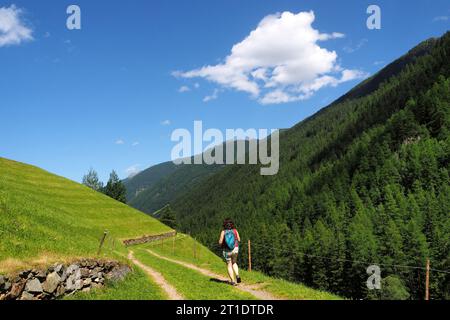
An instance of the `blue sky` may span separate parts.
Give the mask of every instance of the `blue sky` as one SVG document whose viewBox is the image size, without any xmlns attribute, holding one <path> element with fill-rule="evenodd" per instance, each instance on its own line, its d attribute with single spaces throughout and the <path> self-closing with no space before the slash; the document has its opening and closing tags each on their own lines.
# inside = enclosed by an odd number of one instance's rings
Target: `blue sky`
<svg viewBox="0 0 450 320">
<path fill-rule="evenodd" d="M 131 169 L 142 169 L 170 159 L 171 148 L 176 144 L 170 140 L 170 135 L 175 128 L 193 128 L 193 120 L 202 120 L 205 128 L 288 128 L 325 106 L 353 87 L 365 76 L 372 74 L 423 40 L 441 35 L 450 28 L 450 5 L 447 0 L 425 1 L 348 1 L 226 0 L 78 1 L 5 1 L 1 0 L 0 8 L 15 12 L 17 32 L 7 35 L 5 11 L 0 11 L 0 156 L 32 164 L 77 181 L 93 166 L 104 181 L 113 168 L 124 178 Z M 270 69 L 270 80 L 246 81 L 245 69 L 236 69 L 236 61 L 252 61 L 254 53 L 267 58 L 267 53 L 256 49 L 262 42 L 264 50 L 273 47 L 269 57 L 279 66 L 289 66 L 287 70 Z M 284 64 L 285 54 L 296 57 L 304 44 L 324 54 L 311 63 L 312 72 L 296 62 Z M 299 12 L 305 12 L 306 19 L 312 10 L 315 21 L 293 33 L 298 24 L 285 24 L 289 29 L 280 29 L 284 42 L 270 28 L 283 21 L 299 21 Z M 382 30 L 369 30 L 366 26 L 366 9 L 371 3 L 380 6 L 382 15 Z M 81 7 L 82 30 L 66 29 L 66 9 L 72 3 Z M 330 59 L 328 78 L 317 76 L 309 82 L 297 79 L 298 75 L 318 72 L 326 59 Z M 291 102 L 282 102 L 278 93 L 275 100 L 264 100 L 265 95 L 272 92 L 288 94 Z M 303 43 L 304 33 L 316 30 L 321 40 Z M 261 31 L 244 41 L 260 25 Z M 353 76 L 343 81 L 345 69 Z M 260 22 L 267 16 L 271 17 L 262 28 Z M 276 52 L 284 46 L 293 52 Z M 316 85 L 327 79 L 329 85 Z M 290 11 L 290 15 L 275 14 Z"/>
</svg>

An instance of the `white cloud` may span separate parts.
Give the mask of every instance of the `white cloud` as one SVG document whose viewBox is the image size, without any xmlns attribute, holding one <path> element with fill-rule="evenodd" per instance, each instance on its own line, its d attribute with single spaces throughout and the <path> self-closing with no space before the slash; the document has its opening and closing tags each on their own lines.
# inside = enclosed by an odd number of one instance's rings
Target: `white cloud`
<svg viewBox="0 0 450 320">
<path fill-rule="evenodd" d="M 246 92 L 263 104 L 295 101 L 308 98 L 316 91 L 327 85 L 336 84 L 350 80 L 351 76 L 360 75 L 364 73 L 344 69 L 339 66 L 336 52 L 328 50 L 319 46 L 318 42 L 345 37 L 342 33 L 334 32 L 330 34 L 321 33 L 311 26 L 315 19 L 314 13 L 310 11 L 296 14 L 288 12 L 266 16 L 252 32 L 242 41 L 233 46 L 230 53 L 223 62 L 216 65 L 209 65 L 185 72 L 181 71 L 176 71 L 172 73 L 175 77 L 190 78 L 195 78 L 199 77 L 218 84 L 223 87 Z M 204 101 L 209 101 L 217 97 L 217 93 L 204 98 Z"/>
<path fill-rule="evenodd" d="M 438 16 L 434 18 L 433 21 L 434 22 L 444 21 L 448 21 L 449 19 L 449 17 L 447 16 Z"/>
<path fill-rule="evenodd" d="M 218 97 L 219 90 L 218 89 L 214 89 L 213 93 L 210 95 L 206 96 L 203 98 L 203 102 L 206 102 L 204 103 L 217 99 Z"/>
<path fill-rule="evenodd" d="M 33 40 L 32 34 L 32 30 L 23 23 L 22 16 L 22 10 L 17 8 L 14 4 L 9 7 L 0 7 L 0 47 L 12 45 L 19 45 L 24 41 L 28 41 Z"/>
<path fill-rule="evenodd" d="M 190 88 L 187 86 L 181 86 L 178 91 L 180 93 L 182 93 L 190 91 Z"/>
<path fill-rule="evenodd" d="M 125 143 L 124 140 L 120 139 L 116 140 L 115 144 L 119 145 L 123 145 Z"/>
<path fill-rule="evenodd" d="M 169 120 L 165 120 L 161 122 L 161 125 L 166 126 L 170 125 L 171 123 L 171 121 Z"/>
<path fill-rule="evenodd" d="M 141 143 L 137 141 L 135 142 L 133 142 L 132 145 L 134 147 L 139 145 Z"/>
<path fill-rule="evenodd" d="M 129 167 L 125 170 L 126 175 L 130 178 L 138 174 L 141 170 L 138 168 L 140 168 L 140 164 L 136 164 Z"/>
<path fill-rule="evenodd" d="M 352 53 L 361 49 L 364 45 L 368 43 L 368 39 L 364 38 L 360 40 L 354 47 L 350 45 L 351 46 L 346 46 L 342 49 L 347 53 Z"/>
<path fill-rule="evenodd" d="M 317 78 L 313 81 L 308 84 L 303 85 L 301 88 L 287 92 L 278 89 L 270 92 L 265 95 L 261 100 L 260 98 L 260 103 L 265 104 L 277 104 L 297 101 L 304 100 L 309 98 L 317 91 L 323 88 L 328 86 L 335 87 L 340 84 L 349 81 L 357 79 L 366 78 L 368 74 L 358 70 L 352 70 L 346 69 L 341 71 L 341 78 L 336 78 L 332 76 L 326 75 Z"/>
</svg>

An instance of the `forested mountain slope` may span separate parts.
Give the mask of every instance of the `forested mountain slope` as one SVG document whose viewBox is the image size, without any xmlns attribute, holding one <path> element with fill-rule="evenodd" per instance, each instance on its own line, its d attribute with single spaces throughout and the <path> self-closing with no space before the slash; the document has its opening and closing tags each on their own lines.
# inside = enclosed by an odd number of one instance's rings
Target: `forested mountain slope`
<svg viewBox="0 0 450 320">
<path fill-rule="evenodd" d="M 139 173 L 133 177 L 124 180 L 124 184 L 127 190 L 127 203 L 131 206 L 146 213 L 151 214 L 169 204 L 202 182 L 207 178 L 224 168 L 224 165 L 209 165 L 205 164 L 197 165 L 182 164 L 176 165 L 171 161 L 153 166 Z M 223 161 L 225 164 L 227 145 L 233 144 L 235 157 L 238 146 L 238 140 L 223 143 Z M 191 163 L 202 162 L 203 156 L 204 155 L 200 154 L 190 158 Z M 240 140 L 247 148 L 249 142 Z M 215 153 L 211 148 L 204 152 L 210 152 Z"/>
<path fill-rule="evenodd" d="M 268 274 L 303 282 L 309 285 L 353 298 L 365 298 L 374 296 L 366 287 L 367 274 L 365 269 L 371 264 L 379 264 L 386 287 L 402 293 L 403 298 L 423 299 L 424 293 L 425 265 L 428 257 L 433 269 L 430 280 L 430 298 L 450 298 L 450 274 L 438 271 L 450 270 L 450 177 L 450 32 L 440 38 L 426 41 L 328 107 L 280 135 L 280 172 L 274 176 L 261 176 L 257 165 L 228 166 L 177 200 L 171 207 L 177 212 L 177 222 L 185 232 L 190 232 L 213 250 L 222 219 L 226 217 L 234 218 L 244 241 L 252 239 L 253 267 Z M 246 256 L 246 249 L 244 245 L 241 252 Z"/>
</svg>

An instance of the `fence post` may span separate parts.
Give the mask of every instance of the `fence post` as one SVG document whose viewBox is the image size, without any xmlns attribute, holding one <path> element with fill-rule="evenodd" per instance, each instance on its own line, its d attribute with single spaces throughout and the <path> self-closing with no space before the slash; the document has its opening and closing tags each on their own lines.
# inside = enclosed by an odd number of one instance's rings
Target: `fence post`
<svg viewBox="0 0 450 320">
<path fill-rule="evenodd" d="M 176 234 L 173 238 L 172 248 L 173 246 L 172 250 L 173 248 L 173 255 L 175 255 L 175 242 Z"/>
<path fill-rule="evenodd" d="M 100 242 L 99 248 L 98 249 L 97 256 L 100 255 L 101 249 L 104 243 L 106 237 L 108 233 L 108 232 L 109 231 L 105 230 Z"/>
<path fill-rule="evenodd" d="M 194 243 L 193 241 L 193 249 L 194 259 L 196 259 L 196 255 L 197 257 L 196 252 L 196 243 L 195 239 L 193 239 Z"/>
<path fill-rule="evenodd" d="M 250 272 L 252 271 L 252 267 L 251 252 L 251 241 L 249 238 L 248 243 L 248 271 Z"/>
<path fill-rule="evenodd" d="M 425 292 L 425 300 L 429 300 L 429 279 L 430 265 L 430 261 L 431 260 L 427 259 L 426 266 L 426 275 Z"/>
</svg>

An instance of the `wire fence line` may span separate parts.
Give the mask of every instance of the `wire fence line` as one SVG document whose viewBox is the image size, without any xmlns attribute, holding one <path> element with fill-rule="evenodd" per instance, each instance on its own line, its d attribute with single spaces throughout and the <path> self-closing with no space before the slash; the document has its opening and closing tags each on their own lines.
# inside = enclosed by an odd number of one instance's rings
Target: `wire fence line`
<svg viewBox="0 0 450 320">
<path fill-rule="evenodd" d="M 376 262 L 372 261 L 354 260 L 342 258 L 334 258 L 300 252 L 295 252 L 297 254 L 311 258 L 315 258 L 338 262 L 348 262 L 356 264 L 375 265 L 387 267 L 399 268 L 410 269 L 422 270 L 426 271 L 428 268 L 421 266 L 416 266 L 401 264 L 393 264 Z M 194 236 L 186 234 L 177 233 L 177 236 L 158 241 L 149 242 L 148 245 L 152 246 L 161 245 L 165 240 L 170 241 L 180 241 L 185 239 L 192 238 L 192 240 L 197 241 Z M 257 256 L 258 251 L 263 248 L 260 244 L 252 242 L 251 246 L 253 253 L 253 257 Z M 441 273 L 450 274 L 450 270 L 444 270 L 433 268 L 429 268 L 429 271 Z M 209 247 L 220 249 L 218 242 L 210 242 Z M 349 252 L 341 252 L 347 255 Z M 268 248 L 265 246 L 264 250 Z M 253 258 L 254 262 L 257 260 Z M 243 243 L 242 246 L 246 246 Z M 256 252 L 254 251 L 256 248 Z"/>
<path fill-rule="evenodd" d="M 295 252 L 298 254 L 309 257 L 314 258 L 318 258 L 332 261 L 345 262 L 351 262 L 357 264 L 378 265 L 380 266 L 404 268 L 425 270 L 428 268 L 421 266 L 416 266 L 401 264 L 390 264 L 371 261 L 354 260 L 342 258 L 334 258 L 317 255 L 300 252 Z M 442 273 L 450 274 L 450 270 L 445 270 L 431 268 L 428 270 Z M 252 241 L 252 249 L 256 247 L 256 250 L 261 249 L 260 244 L 256 243 L 255 245 Z M 343 251 L 342 254 L 349 255 L 349 252 Z"/>
</svg>

